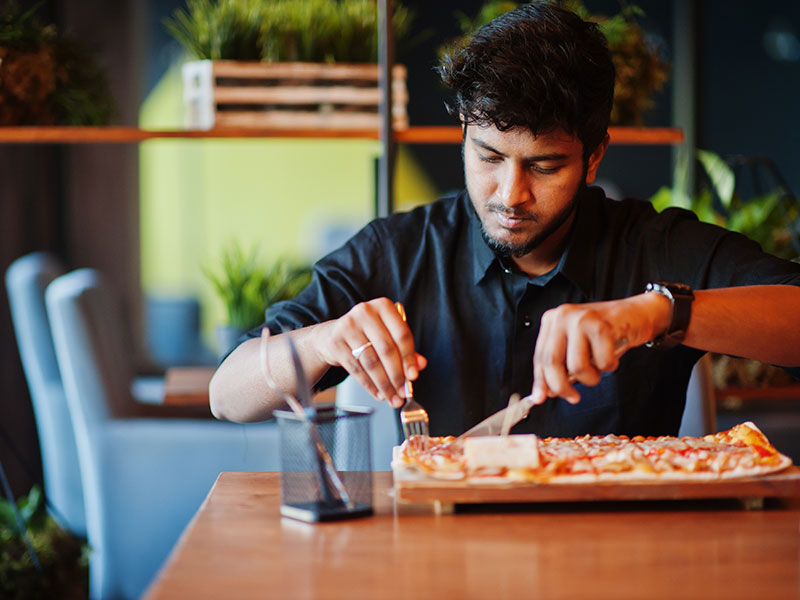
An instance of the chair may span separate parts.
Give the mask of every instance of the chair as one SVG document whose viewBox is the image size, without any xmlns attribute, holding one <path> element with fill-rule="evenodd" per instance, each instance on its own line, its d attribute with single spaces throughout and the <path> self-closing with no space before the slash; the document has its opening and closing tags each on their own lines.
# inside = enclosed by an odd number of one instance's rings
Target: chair
<svg viewBox="0 0 800 600">
<path fill-rule="evenodd" d="M 22 364 L 31 396 L 39 439 L 44 479 L 44 489 L 52 514 L 62 526 L 78 537 L 86 538 L 86 527 L 83 495 L 77 450 L 70 416 L 56 359 L 44 298 L 45 289 L 50 282 L 67 271 L 57 259 L 48 253 L 38 252 L 18 258 L 7 269 L 5 277 L 12 319 Z"/>
<path fill-rule="evenodd" d="M 58 362 L 74 427 L 83 480 L 88 537 L 92 551 L 90 559 L 90 595 L 94 598 L 138 598 L 154 576 L 221 471 L 279 470 L 278 430 L 274 423 L 244 425 L 211 420 L 146 418 L 130 399 L 130 360 L 115 297 L 98 271 L 82 268 L 55 279 L 46 290 L 46 301 Z"/>
<path fill-rule="evenodd" d="M 711 356 L 706 353 L 695 365 L 687 388 L 686 403 L 679 432 L 680 436 L 703 436 L 707 434 L 716 432 L 715 394 L 713 384 L 711 369 Z"/>
</svg>

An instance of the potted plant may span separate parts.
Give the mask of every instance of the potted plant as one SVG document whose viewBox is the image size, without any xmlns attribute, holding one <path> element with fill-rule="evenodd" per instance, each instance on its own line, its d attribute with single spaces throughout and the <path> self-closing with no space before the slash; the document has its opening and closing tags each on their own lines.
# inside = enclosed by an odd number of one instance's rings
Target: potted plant
<svg viewBox="0 0 800 600">
<path fill-rule="evenodd" d="M 0 497 L 0 597 L 10 600 L 26 600 L 32 598 L 84 599 L 88 597 L 88 546 L 82 541 L 60 528 L 53 518 L 47 513 L 43 494 L 38 486 L 34 486 L 28 495 L 19 499 L 14 507 L 9 500 Z M 20 520 L 24 528 L 24 535 L 19 529 Z"/>
<path fill-rule="evenodd" d="M 650 200 L 658 211 L 671 206 L 677 206 L 694 211 L 700 220 L 719 225 L 747 236 L 760 244 L 765 251 L 788 260 L 797 260 L 800 253 L 800 216 L 797 203 L 781 183 L 764 193 L 746 199 L 738 190 L 736 174 L 728 162 L 742 161 L 740 157 L 727 160 L 710 151 L 698 150 L 696 156 L 704 174 L 699 191 L 693 195 L 686 192 L 688 157 L 683 155 L 676 166 L 675 188 L 662 187 Z M 720 390 L 727 388 L 774 387 L 793 383 L 791 377 L 779 368 L 756 361 L 722 355 L 712 355 L 712 373 L 715 387 Z"/>
<path fill-rule="evenodd" d="M 106 125 L 115 111 L 104 72 L 97 64 L 91 52 L 78 40 L 59 34 L 53 25 L 43 26 L 35 19 L 39 3 L 24 13 L 12 2 L 5 2 L 0 8 L 0 120 L 1 126 L 40 125 Z"/>
<path fill-rule="evenodd" d="M 227 317 L 226 323 L 217 327 L 216 334 L 220 356 L 224 356 L 234 345 L 244 332 L 257 326 L 263 322 L 266 308 L 276 302 L 293 298 L 311 281 L 311 267 L 293 265 L 286 259 L 279 259 L 270 265 L 266 265 L 259 261 L 256 251 L 245 252 L 235 243 L 224 250 L 219 270 L 204 269 L 205 273 L 224 305 Z"/>
<path fill-rule="evenodd" d="M 590 14 L 581 0 L 564 0 L 561 4 L 586 20 L 596 22 L 607 40 L 610 53 L 616 72 L 615 91 L 610 124 L 620 126 L 642 126 L 643 116 L 647 109 L 652 108 L 654 94 L 662 90 L 668 76 L 669 64 L 662 59 L 660 49 L 651 44 L 636 19 L 645 13 L 636 5 L 625 5 L 619 13 L 612 17 Z M 493 19 L 519 6 L 521 2 L 510 0 L 489 0 L 483 4 L 477 15 L 472 18 L 461 12 L 455 14 L 463 34 L 457 39 L 442 47 L 441 52 L 447 51 L 467 43 L 478 28 Z"/>
<path fill-rule="evenodd" d="M 377 39 L 378 19 L 376 3 L 370 0 L 278 0 L 187 0 L 186 9 L 177 9 L 165 23 L 168 30 L 196 60 L 185 64 L 183 69 L 187 127 L 241 126 L 291 128 L 378 127 L 378 100 Z M 395 126 L 407 126 L 405 80 L 405 69 L 398 64 L 393 74 Z M 398 3 L 392 16 L 395 34 L 399 39 L 408 31 L 412 14 Z"/>
</svg>

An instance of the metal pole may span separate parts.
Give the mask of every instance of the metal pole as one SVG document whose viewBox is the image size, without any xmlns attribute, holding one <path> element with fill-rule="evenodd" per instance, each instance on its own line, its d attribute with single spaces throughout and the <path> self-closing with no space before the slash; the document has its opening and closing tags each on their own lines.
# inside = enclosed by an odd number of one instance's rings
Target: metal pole
<svg viewBox="0 0 800 600">
<path fill-rule="evenodd" d="M 394 40 L 392 24 L 393 6 L 393 0 L 378 0 L 378 37 L 379 83 L 381 92 L 380 113 L 380 139 L 382 147 L 382 153 L 379 160 L 378 173 L 378 190 L 376 202 L 376 216 L 381 217 L 390 215 L 393 211 L 395 145 L 392 114 L 392 69 L 394 62 Z"/>
<path fill-rule="evenodd" d="M 672 116 L 673 126 L 683 128 L 684 144 L 673 147 L 673 172 L 682 159 L 686 161 L 685 192 L 691 196 L 695 194 L 696 175 L 695 152 L 697 141 L 696 118 L 696 70 L 697 8 L 693 0 L 676 0 L 673 6 L 673 20 L 674 24 L 673 45 L 674 51 L 673 55 Z M 679 185 L 679 181 L 673 181 L 673 187 Z"/>
</svg>

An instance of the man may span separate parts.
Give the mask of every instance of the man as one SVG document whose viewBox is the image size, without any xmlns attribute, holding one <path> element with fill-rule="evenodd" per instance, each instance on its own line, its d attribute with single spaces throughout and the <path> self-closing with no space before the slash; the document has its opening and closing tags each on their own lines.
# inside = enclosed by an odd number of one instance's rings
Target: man
<svg viewBox="0 0 800 600">
<path fill-rule="evenodd" d="M 691 213 L 673 208 L 658 215 L 647 202 L 608 200 L 592 183 L 609 142 L 607 131 L 613 93 L 614 72 L 603 35 L 573 14 L 550 4 L 527 4 L 483 26 L 466 48 L 442 62 L 442 80 L 454 91 L 449 110 L 462 121 L 466 191 L 407 213 L 372 222 L 341 248 L 317 263 L 313 283 L 295 299 L 268 309 L 266 325 L 276 335 L 269 356 L 270 369 L 280 388 L 292 391 L 295 383 L 282 336 L 291 335 L 317 388 L 326 388 L 352 375 L 377 398 L 401 407 L 405 377 L 415 381 L 415 398 L 428 410 L 432 435 L 460 433 L 503 406 L 512 392 L 533 393 L 538 404 L 514 431 L 563 436 L 586 434 L 676 434 L 679 426 L 692 365 L 707 351 L 745 356 L 786 367 L 800 366 L 800 265 L 770 257 L 744 237 L 698 221 Z M 266 419 L 282 401 L 265 383 L 260 368 L 258 331 L 254 331 L 219 367 L 211 384 L 211 408 L 217 417 L 240 421 Z M 400 318 L 393 301 L 404 303 L 409 323 Z"/>
</svg>

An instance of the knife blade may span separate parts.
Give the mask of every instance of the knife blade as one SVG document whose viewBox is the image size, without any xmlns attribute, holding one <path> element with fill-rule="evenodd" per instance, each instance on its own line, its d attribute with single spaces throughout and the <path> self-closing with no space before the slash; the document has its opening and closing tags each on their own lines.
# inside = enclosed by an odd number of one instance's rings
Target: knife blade
<svg viewBox="0 0 800 600">
<path fill-rule="evenodd" d="M 529 395 L 522 398 L 517 403 L 512 403 L 507 407 L 491 415 L 459 436 L 458 440 L 464 439 L 470 437 L 499 435 L 503 428 L 504 422 L 509 429 L 527 416 L 533 404 L 533 396 Z"/>
</svg>

